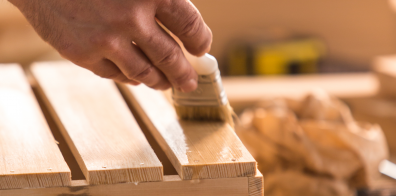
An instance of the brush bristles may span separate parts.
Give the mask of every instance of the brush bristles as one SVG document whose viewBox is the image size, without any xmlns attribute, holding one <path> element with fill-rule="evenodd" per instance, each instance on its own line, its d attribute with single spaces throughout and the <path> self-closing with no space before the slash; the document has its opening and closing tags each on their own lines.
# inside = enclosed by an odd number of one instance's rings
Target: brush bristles
<svg viewBox="0 0 396 196">
<path fill-rule="evenodd" d="M 234 127 L 234 123 L 233 118 L 234 113 L 232 107 L 231 107 L 228 102 L 226 105 L 216 106 L 185 106 L 175 105 L 175 108 L 178 115 L 181 119 L 188 120 L 198 120 L 219 121 L 223 121 L 228 123 L 233 127 Z"/>
</svg>

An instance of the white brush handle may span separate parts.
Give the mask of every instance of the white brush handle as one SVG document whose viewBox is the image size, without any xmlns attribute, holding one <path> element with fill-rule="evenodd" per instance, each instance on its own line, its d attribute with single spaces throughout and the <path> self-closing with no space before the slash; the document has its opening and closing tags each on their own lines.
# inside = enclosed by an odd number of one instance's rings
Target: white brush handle
<svg viewBox="0 0 396 196">
<path fill-rule="evenodd" d="M 218 70 L 218 63 L 215 57 L 206 53 L 206 54 L 200 57 L 198 57 L 194 56 L 187 52 L 184 52 L 185 56 L 190 63 L 193 67 L 199 76 L 200 75 L 208 75 L 212 74 Z"/>
</svg>

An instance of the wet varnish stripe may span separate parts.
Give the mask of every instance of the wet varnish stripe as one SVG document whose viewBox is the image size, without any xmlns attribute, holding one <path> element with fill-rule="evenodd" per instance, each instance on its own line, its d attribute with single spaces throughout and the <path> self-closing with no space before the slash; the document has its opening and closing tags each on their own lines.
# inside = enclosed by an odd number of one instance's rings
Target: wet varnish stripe
<svg viewBox="0 0 396 196">
<path fill-rule="evenodd" d="M 192 179 L 219 178 L 225 178 L 255 176 L 256 172 L 256 162 L 244 146 L 235 133 L 231 126 L 223 122 L 191 121 L 183 121 L 179 120 L 172 105 L 167 101 L 162 92 L 151 89 L 144 85 L 134 86 L 129 86 L 119 85 L 127 99 L 134 107 L 157 141 L 165 152 L 177 171 L 180 177 L 185 180 Z"/>
</svg>

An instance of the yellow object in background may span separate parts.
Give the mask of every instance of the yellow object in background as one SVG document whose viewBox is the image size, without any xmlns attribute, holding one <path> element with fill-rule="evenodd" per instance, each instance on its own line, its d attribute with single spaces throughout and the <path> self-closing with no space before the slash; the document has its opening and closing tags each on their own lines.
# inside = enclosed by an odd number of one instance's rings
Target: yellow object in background
<svg viewBox="0 0 396 196">
<path fill-rule="evenodd" d="M 273 50 L 262 49 L 255 55 L 254 66 L 254 73 L 260 75 L 267 74 L 265 75 L 283 74 L 288 73 L 288 61 L 286 56 L 279 51 Z"/>
<path fill-rule="evenodd" d="M 311 38 L 307 39 L 296 39 L 288 41 L 250 46 L 238 46 L 232 49 L 228 57 L 228 62 L 229 66 L 226 73 L 229 75 L 271 75 L 288 74 L 311 73 L 316 73 L 318 70 L 318 64 L 325 55 L 325 46 L 321 40 Z"/>
</svg>

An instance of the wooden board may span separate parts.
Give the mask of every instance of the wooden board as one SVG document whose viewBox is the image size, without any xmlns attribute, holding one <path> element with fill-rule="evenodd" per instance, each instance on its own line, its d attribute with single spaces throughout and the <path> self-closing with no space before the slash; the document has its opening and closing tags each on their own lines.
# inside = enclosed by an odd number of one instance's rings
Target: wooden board
<svg viewBox="0 0 396 196">
<path fill-rule="evenodd" d="M 259 170 L 257 170 L 256 176 L 248 178 L 248 192 L 249 196 L 264 196 L 264 181 L 263 176 Z"/>
<path fill-rule="evenodd" d="M 164 181 L 160 182 L 147 182 L 135 184 L 133 183 L 128 183 L 93 186 L 89 186 L 85 180 L 72 181 L 72 186 L 68 187 L 55 188 L 33 189 L 0 190 L 0 195 L 13 196 L 20 196 L 24 195 L 35 196 L 110 196 L 114 195 L 121 196 L 151 196 L 155 195 L 168 196 L 263 196 L 263 191 L 258 191 L 262 185 L 263 177 L 259 174 L 254 177 L 229 178 L 217 179 L 189 180 L 181 180 L 179 176 L 175 175 L 168 176 L 164 176 Z M 254 185 L 250 183 L 255 182 Z"/>
<path fill-rule="evenodd" d="M 377 77 L 380 85 L 379 90 L 379 94 L 383 96 L 383 97 L 396 98 L 396 88 L 394 87 L 396 80 L 396 55 L 392 55 L 394 56 L 381 56 L 376 58 L 373 65 L 373 70 Z"/>
<path fill-rule="evenodd" d="M 224 196 L 264 196 L 263 185 L 263 178 L 260 172 L 257 170 L 257 175 L 253 177 L 229 178 L 195 180 L 181 180 L 179 176 L 175 175 L 164 176 L 164 180 L 161 182 L 126 183 L 119 184 L 92 186 L 88 185 L 87 181 L 83 180 L 77 180 L 73 181 L 70 187 L 47 188 L 43 189 L 26 189 L 4 190 L 0 190 L 0 195 L 15 196 L 27 195 L 32 196 L 107 196 L 111 195 L 124 196 L 149 196 L 154 195 L 169 196 Z"/>
<path fill-rule="evenodd" d="M 292 76 L 280 76 L 258 77 L 223 77 L 223 84 L 232 107 L 238 112 L 244 108 L 249 107 L 261 100 L 270 98 L 283 97 L 295 99 L 303 98 L 308 93 L 315 89 L 319 88 L 331 94 L 340 98 L 352 98 L 373 96 L 377 94 L 379 86 L 376 76 L 371 73 L 350 73 L 346 74 L 320 74 Z"/>
<path fill-rule="evenodd" d="M 71 183 L 71 176 L 70 171 L 53 137 L 36 100 L 24 75 L 22 68 L 17 65 L 0 65 L 0 189 L 29 188 L 38 187 L 69 186 Z"/>
<path fill-rule="evenodd" d="M 143 134 L 114 83 L 110 80 L 100 78 L 89 71 L 79 67 L 69 62 L 61 62 L 57 63 L 41 63 L 33 65 L 32 72 L 38 83 L 38 90 L 40 95 L 49 109 L 74 155 L 87 180 L 91 184 L 106 184 L 126 182 L 159 181 L 163 180 L 163 169 L 161 164 Z"/>
<path fill-rule="evenodd" d="M 144 85 L 134 86 L 119 85 L 121 90 L 127 99 L 139 114 L 172 163 L 178 173 L 182 179 L 226 178 L 250 176 L 254 176 L 256 172 L 256 162 L 239 139 L 232 128 L 228 124 L 221 122 L 183 121 L 179 120 L 172 105 L 167 100 L 162 92 L 151 89 Z"/>
</svg>

